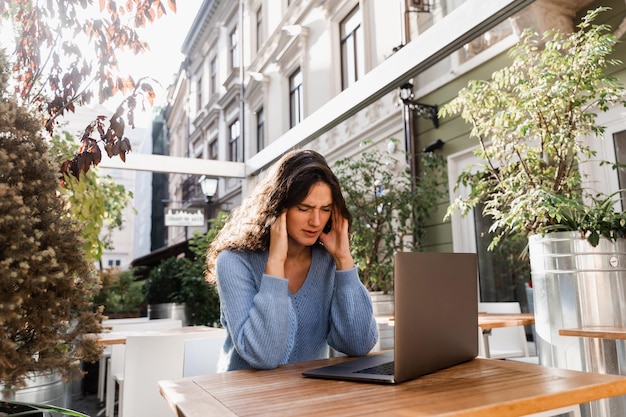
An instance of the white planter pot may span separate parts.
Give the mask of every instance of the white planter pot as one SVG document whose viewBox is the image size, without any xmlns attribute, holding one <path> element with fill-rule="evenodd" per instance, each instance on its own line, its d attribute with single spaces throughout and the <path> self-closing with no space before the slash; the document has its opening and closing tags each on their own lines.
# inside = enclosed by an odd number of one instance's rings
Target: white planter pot
<svg viewBox="0 0 626 417">
<path fill-rule="evenodd" d="M 374 311 L 375 316 L 394 316 L 394 296 L 391 292 L 386 294 L 381 291 L 376 292 L 369 292 L 372 300 Z"/>
<path fill-rule="evenodd" d="M 393 326 L 390 326 L 385 320 L 394 315 L 395 310 L 394 295 L 390 293 L 386 294 L 382 292 L 370 292 L 373 304 L 374 316 L 381 319 L 378 323 L 379 341 L 372 351 L 380 351 L 393 349 L 394 345 L 394 337 Z"/>
</svg>

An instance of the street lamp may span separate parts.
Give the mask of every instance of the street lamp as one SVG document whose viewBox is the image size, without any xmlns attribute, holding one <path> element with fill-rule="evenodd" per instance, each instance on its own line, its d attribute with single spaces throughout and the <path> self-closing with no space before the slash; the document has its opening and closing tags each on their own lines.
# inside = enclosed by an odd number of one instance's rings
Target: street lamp
<svg viewBox="0 0 626 417">
<path fill-rule="evenodd" d="M 207 232 L 210 225 L 208 224 L 210 217 L 210 210 L 209 210 L 212 197 L 214 196 L 217 190 L 219 179 L 217 178 L 208 177 L 203 174 L 198 181 L 201 187 L 202 193 L 204 194 L 206 203 L 206 210 Z"/>
<path fill-rule="evenodd" d="M 203 175 L 198 181 L 200 184 L 202 192 L 205 197 L 207 203 L 209 203 L 216 192 L 219 180 L 218 178 L 214 178 Z"/>
<path fill-rule="evenodd" d="M 413 85 L 410 81 L 400 86 L 400 98 L 403 104 L 411 110 L 417 115 L 432 120 L 435 128 L 439 128 L 438 114 L 438 105 L 429 105 L 417 102 L 413 98 Z"/>
</svg>

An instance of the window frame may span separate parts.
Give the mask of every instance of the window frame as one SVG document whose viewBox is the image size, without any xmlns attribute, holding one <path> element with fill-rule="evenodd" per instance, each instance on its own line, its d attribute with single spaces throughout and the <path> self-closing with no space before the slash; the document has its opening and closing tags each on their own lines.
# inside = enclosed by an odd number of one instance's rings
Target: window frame
<svg viewBox="0 0 626 417">
<path fill-rule="evenodd" d="M 258 152 L 265 148 L 266 144 L 265 143 L 265 131 L 264 133 L 265 125 L 265 117 L 263 105 L 255 111 L 256 129 L 256 136 L 257 152 Z"/>
<path fill-rule="evenodd" d="M 299 66 L 291 72 L 288 78 L 289 90 L 289 128 L 291 129 L 304 120 L 304 108 L 303 85 L 303 75 L 300 67 Z"/>
<path fill-rule="evenodd" d="M 349 87 L 365 75 L 365 46 L 363 30 L 363 17 L 359 3 L 339 22 L 340 59 L 341 65 L 341 87 L 342 91 Z M 353 29 L 347 29 L 349 23 L 351 23 L 352 19 L 358 20 L 358 23 L 353 25 Z M 345 31 L 350 30 L 350 32 Z"/>
<path fill-rule="evenodd" d="M 229 57 L 230 71 L 235 70 L 239 68 L 238 43 L 239 45 L 238 38 L 238 27 L 234 26 L 229 32 Z"/>
<path fill-rule="evenodd" d="M 236 162 L 241 162 L 241 154 L 240 150 L 241 146 L 241 123 L 239 118 L 235 118 L 228 126 L 228 155 L 229 161 Z"/>
</svg>

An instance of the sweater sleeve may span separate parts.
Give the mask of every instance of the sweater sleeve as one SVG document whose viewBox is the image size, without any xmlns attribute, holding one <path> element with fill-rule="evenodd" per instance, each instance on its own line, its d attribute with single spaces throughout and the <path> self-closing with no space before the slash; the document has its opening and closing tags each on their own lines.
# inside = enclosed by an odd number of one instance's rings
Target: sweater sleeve
<svg viewBox="0 0 626 417">
<path fill-rule="evenodd" d="M 227 328 L 237 352 L 251 367 L 259 369 L 269 369 L 277 367 L 289 354 L 294 342 L 293 337 L 296 331 L 289 331 L 295 326 L 290 300 L 287 280 L 264 274 L 262 269 L 238 253 L 224 251 L 218 256 L 216 267 L 221 306 L 226 322 Z"/>
<path fill-rule="evenodd" d="M 331 305 L 331 318 L 329 338 L 329 345 L 335 349 L 349 356 L 361 356 L 367 354 L 375 345 L 378 339 L 378 332 L 376 323 L 373 313 L 372 301 L 366 289 L 359 280 L 357 270 L 355 268 L 344 271 L 336 271 L 335 288 Z"/>
</svg>

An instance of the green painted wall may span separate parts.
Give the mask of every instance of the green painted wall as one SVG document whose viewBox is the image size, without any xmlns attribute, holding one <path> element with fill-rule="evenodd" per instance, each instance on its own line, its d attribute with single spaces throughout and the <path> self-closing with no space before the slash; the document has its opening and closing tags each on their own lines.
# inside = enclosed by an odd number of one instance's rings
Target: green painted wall
<svg viewBox="0 0 626 417">
<path fill-rule="evenodd" d="M 434 129 L 431 121 L 419 118 L 416 122 L 416 126 L 418 134 L 418 150 L 423 148 L 437 139 L 442 139 L 446 145 L 439 151 L 446 157 L 477 144 L 476 140 L 468 138 L 469 134 L 469 126 L 458 116 L 452 118 L 440 119 L 440 128 Z M 493 72 L 508 65 L 512 60 L 504 53 L 495 57 L 481 66 L 469 71 L 453 81 L 443 86 L 422 99 L 424 103 L 436 103 L 441 106 L 455 97 L 458 91 L 467 85 L 468 81 L 478 79 L 489 79 Z M 436 211 L 432 213 L 426 233 L 425 251 L 452 251 L 452 233 L 450 223 L 442 221 L 450 201 L 446 199 L 440 203 Z M 622 0 L 606 0 L 604 1 L 597 1 L 578 14 L 577 21 L 583 16 L 588 9 L 593 9 L 600 6 L 606 6 L 612 8 L 608 12 L 601 14 L 596 23 L 606 23 L 613 27 L 614 32 L 626 17 L 626 3 Z M 626 62 L 626 36 L 622 36 L 615 49 L 614 58 Z M 612 75 L 617 76 L 626 86 L 626 65 L 622 64 L 607 71 Z"/>
</svg>

